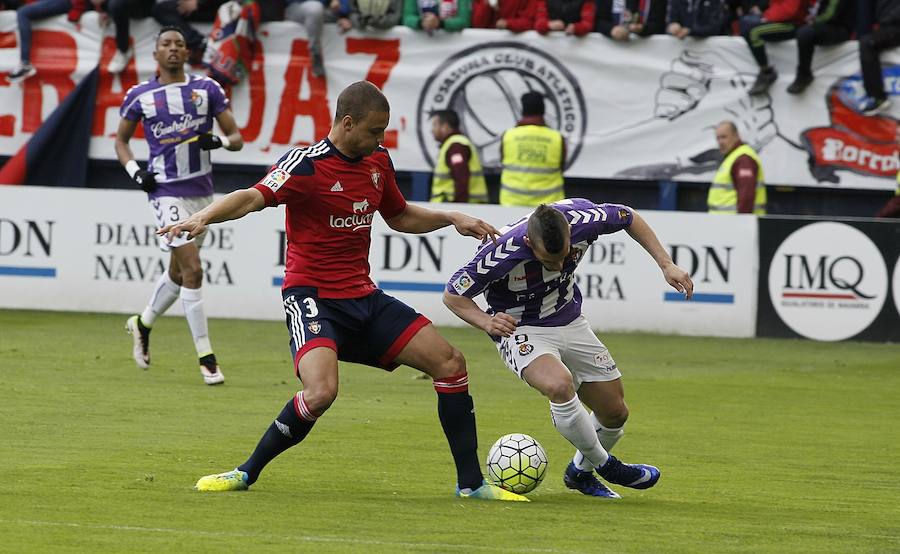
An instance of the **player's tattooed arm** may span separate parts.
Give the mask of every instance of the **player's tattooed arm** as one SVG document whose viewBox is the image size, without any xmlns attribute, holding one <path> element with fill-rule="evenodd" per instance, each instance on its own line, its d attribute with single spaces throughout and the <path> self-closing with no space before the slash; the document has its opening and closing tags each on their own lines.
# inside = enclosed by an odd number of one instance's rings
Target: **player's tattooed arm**
<svg viewBox="0 0 900 554">
<path fill-rule="evenodd" d="M 631 224 L 627 229 L 628 234 L 640 244 L 654 259 L 662 271 L 665 279 L 676 290 L 685 294 L 687 299 L 691 299 L 693 292 L 693 283 L 688 272 L 676 265 L 657 237 L 652 229 L 636 211 L 632 209 L 633 219 Z"/>
<path fill-rule="evenodd" d="M 189 238 L 196 237 L 204 232 L 209 224 L 216 223 L 238 219 L 251 212 L 258 211 L 265 207 L 265 200 L 262 193 L 256 187 L 234 191 L 218 199 L 208 206 L 188 218 L 177 223 L 165 226 L 157 230 L 157 235 L 165 235 L 170 242 L 175 237 L 185 232 Z"/>
<path fill-rule="evenodd" d="M 454 314 L 471 325 L 486 332 L 492 336 L 499 337 L 509 337 L 515 332 L 517 323 L 513 317 L 505 313 L 501 312 L 491 315 L 485 312 L 470 298 L 445 291 L 443 295 L 443 302 Z"/>
</svg>

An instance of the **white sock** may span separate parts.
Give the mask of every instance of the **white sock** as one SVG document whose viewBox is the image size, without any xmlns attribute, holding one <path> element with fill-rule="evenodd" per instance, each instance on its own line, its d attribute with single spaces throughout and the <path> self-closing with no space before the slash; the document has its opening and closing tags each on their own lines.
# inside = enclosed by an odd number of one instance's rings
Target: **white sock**
<svg viewBox="0 0 900 554">
<path fill-rule="evenodd" d="M 590 469 L 603 465 L 610 457 L 598 439 L 596 431 L 592 426 L 590 416 L 576 395 L 569 401 L 560 404 L 550 403 L 551 413 L 555 427 L 566 439 L 576 447 L 590 465 Z"/>
<path fill-rule="evenodd" d="M 610 452 L 617 442 L 623 436 L 624 432 L 623 428 L 608 428 L 602 425 L 593 412 L 591 412 L 591 420 L 599 440 L 606 451 Z M 578 468 L 584 471 L 591 471 L 594 467 L 580 452 L 576 452 L 573 461 Z"/>
<path fill-rule="evenodd" d="M 207 320 L 203 306 L 202 294 L 201 289 L 190 289 L 182 287 L 181 292 L 181 297 L 184 311 L 194 342 L 198 357 L 202 357 L 213 353 L 208 335 L 208 329 Z"/>
<path fill-rule="evenodd" d="M 181 287 L 172 280 L 166 271 L 160 277 L 157 282 L 150 300 L 147 306 L 140 315 L 141 321 L 148 328 L 152 326 L 156 318 L 164 313 L 175 301 L 179 296 Z"/>
</svg>

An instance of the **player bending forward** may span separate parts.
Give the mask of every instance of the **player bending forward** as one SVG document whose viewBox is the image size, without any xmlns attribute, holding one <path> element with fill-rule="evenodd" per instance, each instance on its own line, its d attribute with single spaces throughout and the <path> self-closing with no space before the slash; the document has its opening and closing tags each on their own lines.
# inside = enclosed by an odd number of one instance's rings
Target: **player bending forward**
<svg viewBox="0 0 900 554">
<path fill-rule="evenodd" d="M 482 221 L 457 212 L 438 211 L 407 204 L 397 187 L 394 170 L 387 150 L 380 146 L 389 120 L 389 103 L 378 88 L 363 80 L 347 87 L 338 96 L 335 121 L 327 138 L 309 147 L 292 149 L 279 160 L 262 181 L 251 188 L 230 193 L 186 220 L 159 230 L 171 238 L 185 231 L 192 237 L 205 231 L 207 224 L 237 219 L 268 206 L 286 204 L 287 260 L 282 294 L 296 374 L 303 383 L 303 390 L 290 399 L 262 437 L 252 455 L 235 470 L 200 478 L 195 487 L 202 491 L 244 490 L 254 483 L 267 463 L 285 450 L 301 442 L 335 400 L 338 392 L 338 360 L 361 363 L 390 370 L 403 363 L 431 375 L 438 399 L 438 414 L 457 468 L 457 496 L 483 499 L 528 501 L 523 497 L 484 482 L 477 454 L 474 410 L 463 355 L 439 335 L 429 320 L 405 304 L 377 289 L 369 276 L 368 260 L 373 216 L 377 210 L 392 229 L 410 233 L 425 233 L 453 224 L 460 234 L 483 239 L 496 236 L 497 230 Z"/>
<path fill-rule="evenodd" d="M 549 399 L 553 425 L 578 450 L 563 475 L 566 486 L 591 496 L 620 498 L 593 475 L 595 471 L 608 482 L 642 490 L 654 486 L 661 475 L 656 467 L 640 464 L 625 464 L 608 453 L 621 437 L 628 414 L 619 370 L 604 344 L 598 340 L 581 311 L 582 296 L 573 276 L 578 263 L 598 236 L 625 229 L 657 262 L 667 282 L 690 299 L 694 287 L 688 273 L 676 266 L 644 219 L 631 208 L 613 204 L 598 205 L 584 199 L 568 199 L 550 205 L 542 204 L 532 214 L 502 229 L 500 239 L 482 246 L 473 260 L 453 275 L 444 294 L 444 303 L 461 319 L 491 335 L 507 367 Z M 490 310 L 485 314 L 472 299 L 483 293 Z M 594 411 L 589 415 L 582 402 Z"/>
</svg>

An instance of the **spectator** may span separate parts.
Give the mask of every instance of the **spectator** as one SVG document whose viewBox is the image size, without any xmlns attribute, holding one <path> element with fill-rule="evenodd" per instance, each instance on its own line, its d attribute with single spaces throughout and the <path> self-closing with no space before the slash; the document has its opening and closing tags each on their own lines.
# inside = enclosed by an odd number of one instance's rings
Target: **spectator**
<svg viewBox="0 0 900 554">
<path fill-rule="evenodd" d="M 404 0 L 403 23 L 407 27 L 424 30 L 429 34 L 440 28 L 451 32 L 460 31 L 470 26 L 471 20 L 472 0 Z"/>
<path fill-rule="evenodd" d="M 565 199 L 563 176 L 566 158 L 566 147 L 564 139 L 560 132 L 547 126 L 544 119 L 545 107 L 543 93 L 531 91 L 521 95 L 522 118 L 515 127 L 503 132 L 501 143 L 501 161 L 502 165 L 500 199 L 500 204 L 504 206 L 537 206 L 543 203 L 550 203 Z"/>
<path fill-rule="evenodd" d="M 743 143 L 736 127 L 732 121 L 723 121 L 716 126 L 715 133 L 719 150 L 724 159 L 716 172 L 708 193 L 708 211 L 712 214 L 725 214 L 752 213 L 763 216 L 766 212 L 767 195 L 764 183 L 764 175 L 759 156 L 752 147 Z"/>
<path fill-rule="evenodd" d="M 849 40 L 854 29 L 856 12 L 854 0 L 818 0 L 816 13 L 811 16 L 809 22 L 797 30 L 796 35 L 798 51 L 798 65 L 794 81 L 788 86 L 787 91 L 792 94 L 800 94 L 811 84 L 814 79 L 811 68 L 815 45 L 833 45 Z"/>
<path fill-rule="evenodd" d="M 124 70 L 134 53 L 130 43 L 130 19 L 142 19 L 150 16 L 155 4 L 154 0 L 108 0 L 106 8 L 115 26 L 115 34 L 116 52 L 106 68 L 110 73 L 117 74 Z"/>
<path fill-rule="evenodd" d="M 534 29 L 535 9 L 536 0 L 475 0 L 472 5 L 472 28 L 503 29 L 518 33 Z"/>
<path fill-rule="evenodd" d="M 536 0 L 535 30 L 542 34 L 552 31 L 563 31 L 568 35 L 583 36 L 594 30 L 596 8 L 595 0 Z"/>
<path fill-rule="evenodd" d="M 753 13 L 743 16 L 740 21 L 741 33 L 749 45 L 752 54 L 760 69 L 755 81 L 750 90 L 750 94 L 760 94 L 765 93 L 778 77 L 775 68 L 769 65 L 764 42 L 769 41 L 782 41 L 794 38 L 797 27 L 804 23 L 811 6 L 810 0 L 771 0 L 769 7 L 760 15 Z"/>
<path fill-rule="evenodd" d="M 869 97 L 862 110 L 865 115 L 872 115 L 886 109 L 889 105 L 884 87 L 881 63 L 879 57 L 881 52 L 900 45 L 900 0 L 878 0 L 875 4 L 875 20 L 878 24 L 877 28 L 859 38 L 859 50 L 864 88 Z M 864 8 L 860 2 L 860 9 Z"/>
<path fill-rule="evenodd" d="M 897 180 L 895 193 L 880 209 L 876 214 L 875 217 L 882 218 L 900 218 L 900 172 L 898 172 L 896 179 Z M 900 145 L 900 126 L 897 126 L 895 130 L 895 141 L 899 147 Z M 895 291 L 895 295 L 900 293 Z"/>
<path fill-rule="evenodd" d="M 595 25 L 595 30 L 607 37 L 619 41 L 626 41 L 630 40 L 632 34 L 630 28 L 634 23 L 632 22 L 633 14 L 626 6 L 625 2 L 618 0 L 597 0 L 596 6 Z"/>
<path fill-rule="evenodd" d="M 349 12 L 349 6 L 340 0 L 288 0 L 285 11 L 285 20 L 293 21 L 303 26 L 306 31 L 312 63 L 312 74 L 317 77 L 324 77 L 325 71 L 322 49 L 322 29 L 327 18 L 329 21 L 346 19 L 346 23 L 338 24 L 342 31 L 350 30 L 350 21 L 345 17 Z"/>
<path fill-rule="evenodd" d="M 73 6 L 70 0 L 38 0 L 18 8 L 16 13 L 19 32 L 20 56 L 20 65 L 7 75 L 7 80 L 12 83 L 17 83 L 35 75 L 37 71 L 31 63 L 31 28 L 32 20 L 39 20 L 69 12 Z"/>
<path fill-rule="evenodd" d="M 644 37 L 657 34 L 664 34 L 666 31 L 666 20 L 668 8 L 668 0 L 638 0 L 631 11 L 633 16 L 629 25 L 629 30 L 640 37 Z"/>
<path fill-rule="evenodd" d="M 435 111 L 431 116 L 433 138 L 441 145 L 434 169 L 431 192 L 431 202 L 487 203 L 488 193 L 481 163 L 477 150 L 468 138 L 460 130 L 459 116 L 453 109 Z"/>
<path fill-rule="evenodd" d="M 669 10 L 667 20 L 667 33 L 679 39 L 683 39 L 689 36 L 698 37 L 706 37 L 725 34 L 727 29 L 728 8 L 724 0 L 669 0 Z"/>
<path fill-rule="evenodd" d="M 187 47 L 190 52 L 189 63 L 196 65 L 200 63 L 205 49 L 205 37 L 188 22 L 188 17 L 199 9 L 199 0 L 157 0 L 151 12 L 155 20 L 163 26 L 171 26 L 180 29 L 186 41 Z"/>
<path fill-rule="evenodd" d="M 378 30 L 387 30 L 399 24 L 404 0 L 350 0 L 349 7 L 349 13 L 339 18 L 337 22 L 339 27 L 344 31 L 354 28 L 361 30 L 371 29 Z"/>
</svg>

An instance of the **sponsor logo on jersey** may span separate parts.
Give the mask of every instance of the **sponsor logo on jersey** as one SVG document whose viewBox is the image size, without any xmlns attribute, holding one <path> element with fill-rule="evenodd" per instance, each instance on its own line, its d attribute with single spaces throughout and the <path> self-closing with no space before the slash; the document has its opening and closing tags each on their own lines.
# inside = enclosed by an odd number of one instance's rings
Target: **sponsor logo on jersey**
<svg viewBox="0 0 900 554">
<path fill-rule="evenodd" d="M 314 334 L 318 334 L 321 330 L 321 326 L 319 322 L 317 321 L 312 321 L 307 324 L 307 326 L 308 330 Z"/>
<path fill-rule="evenodd" d="M 364 213 L 368 210 L 369 206 L 368 200 L 364 199 L 363 201 L 359 202 L 353 202 L 352 207 L 353 214 L 358 213 Z"/>
<path fill-rule="evenodd" d="M 329 191 L 334 192 L 341 192 L 344 190 L 340 181 L 336 181 Z"/>
<path fill-rule="evenodd" d="M 470 288 L 471 288 L 475 281 L 464 271 L 452 284 L 453 288 L 459 294 L 463 293 Z"/>
<path fill-rule="evenodd" d="M 277 191 L 289 178 L 289 174 L 281 169 L 277 168 L 274 169 L 263 179 L 262 184 L 268 187 L 273 191 Z"/>
<path fill-rule="evenodd" d="M 533 344 L 525 343 L 518 346 L 519 355 L 524 356 L 528 355 L 532 353 L 534 349 Z"/>
<path fill-rule="evenodd" d="M 175 133 L 183 134 L 187 134 L 192 131 L 200 134 L 199 128 L 209 121 L 205 116 L 195 120 L 191 114 L 183 114 L 178 120 L 170 122 L 168 125 L 162 121 L 158 121 L 149 126 L 154 138 L 158 139 L 163 136 Z"/>
<path fill-rule="evenodd" d="M 352 202 L 352 215 L 346 216 L 336 216 L 333 214 L 329 216 L 329 226 L 336 229 L 350 229 L 355 230 L 371 227 L 374 213 L 368 211 L 371 207 L 367 198 L 362 201 Z"/>
</svg>

